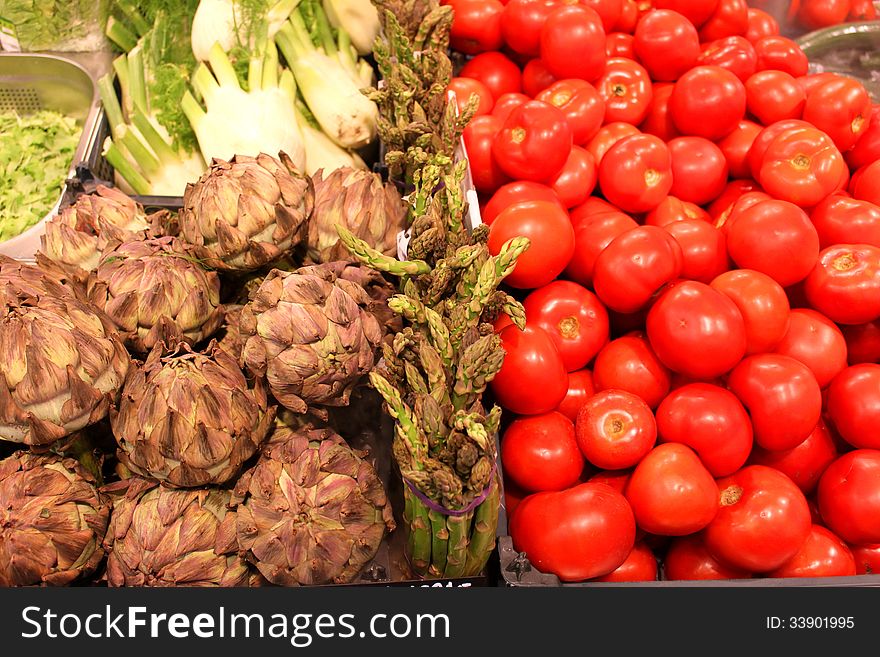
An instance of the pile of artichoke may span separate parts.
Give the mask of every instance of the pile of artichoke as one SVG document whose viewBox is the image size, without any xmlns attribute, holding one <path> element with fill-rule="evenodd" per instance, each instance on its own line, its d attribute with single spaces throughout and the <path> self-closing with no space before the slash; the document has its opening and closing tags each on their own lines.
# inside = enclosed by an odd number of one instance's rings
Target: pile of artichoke
<svg viewBox="0 0 880 657">
<path fill-rule="evenodd" d="M 407 209 L 395 188 L 369 172 L 347 169 L 305 177 L 284 154 L 216 160 L 198 181 L 188 184 L 180 213 L 150 212 L 117 190 L 102 188 L 81 197 L 48 223 L 36 266 L 0 258 L 0 432 L 0 586 L 21 586 L 100 582 L 112 586 L 238 586 L 343 583 L 352 581 L 374 557 L 394 522 L 385 488 L 370 460 L 347 444 L 332 424 L 374 367 L 400 321 L 386 303 L 395 290 L 379 273 L 359 265 L 336 234 L 339 224 L 383 254 L 395 255 L 397 234 L 406 227 Z"/>
</svg>

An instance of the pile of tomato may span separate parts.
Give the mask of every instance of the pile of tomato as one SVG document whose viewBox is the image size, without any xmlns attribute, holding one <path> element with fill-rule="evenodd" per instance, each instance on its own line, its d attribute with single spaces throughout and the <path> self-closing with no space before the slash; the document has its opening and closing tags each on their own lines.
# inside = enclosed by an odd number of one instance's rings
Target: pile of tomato
<svg viewBox="0 0 880 657">
<path fill-rule="evenodd" d="M 507 358 L 490 388 L 509 419 L 500 442 L 511 537 L 536 567 L 565 581 L 839 576 L 878 571 L 880 557 L 880 110 L 860 82 L 840 74 L 809 74 L 807 57 L 770 14 L 741 0 L 508 0 L 451 0 L 455 13 L 451 46 L 469 56 L 451 86 L 461 103 L 476 93 L 480 108 L 463 135 L 493 254 L 512 236 L 527 236 L 531 244 L 505 283 L 524 304 L 527 326 L 522 332 L 503 315 L 496 324 Z"/>
</svg>

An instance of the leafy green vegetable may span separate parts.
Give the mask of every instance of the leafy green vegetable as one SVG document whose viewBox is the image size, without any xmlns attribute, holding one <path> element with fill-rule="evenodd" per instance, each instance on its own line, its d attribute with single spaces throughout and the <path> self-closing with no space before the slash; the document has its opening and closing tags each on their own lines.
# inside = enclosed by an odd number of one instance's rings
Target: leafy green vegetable
<svg viewBox="0 0 880 657">
<path fill-rule="evenodd" d="M 0 242 L 16 236 L 39 221 L 52 209 L 59 199 L 81 134 L 81 127 L 74 119 L 52 111 L 45 110 L 23 116 L 13 112 L 0 113 L 0 178 L 5 182 L 0 188 Z"/>
<path fill-rule="evenodd" d="M 107 0 L 0 0 L 0 17 L 12 23 L 21 46 L 24 51 L 49 50 L 78 51 L 90 51 L 101 50 L 105 44 L 102 32 L 106 18 Z"/>
</svg>

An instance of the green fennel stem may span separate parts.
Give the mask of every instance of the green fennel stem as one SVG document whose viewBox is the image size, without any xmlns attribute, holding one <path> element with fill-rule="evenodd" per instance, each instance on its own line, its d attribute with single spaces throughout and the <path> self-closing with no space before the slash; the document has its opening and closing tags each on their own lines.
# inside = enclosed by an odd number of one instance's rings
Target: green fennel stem
<svg viewBox="0 0 880 657">
<path fill-rule="evenodd" d="M 150 185 L 148 181 L 129 161 L 119 148 L 115 144 L 110 141 L 104 152 L 104 156 L 107 161 L 132 188 L 136 194 L 145 195 L 149 193 L 150 189 Z"/>
</svg>

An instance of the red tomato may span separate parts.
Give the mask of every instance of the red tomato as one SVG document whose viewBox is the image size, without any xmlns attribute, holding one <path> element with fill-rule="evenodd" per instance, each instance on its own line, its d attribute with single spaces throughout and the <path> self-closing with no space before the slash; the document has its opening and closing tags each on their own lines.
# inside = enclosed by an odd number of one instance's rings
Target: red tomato
<svg viewBox="0 0 880 657">
<path fill-rule="evenodd" d="M 719 0 L 654 0 L 653 5 L 657 9 L 665 9 L 672 10 L 683 15 L 693 24 L 699 27 L 708 20 L 715 13 L 716 9 L 719 4 Z"/>
<path fill-rule="evenodd" d="M 880 322 L 876 321 L 858 325 L 847 325 L 840 327 L 847 342 L 848 362 L 851 366 L 860 363 L 875 363 L 880 362 Z"/>
<path fill-rule="evenodd" d="M 637 60 L 634 50 L 634 35 L 621 32 L 613 32 L 606 35 L 606 54 L 608 58 L 617 57 L 625 57 L 633 60 Z"/>
<path fill-rule="evenodd" d="M 576 422 L 577 443 L 587 461 L 600 468 L 608 470 L 619 470 L 635 466 L 655 446 L 657 430 L 653 414 L 645 402 L 638 396 L 622 390 L 609 389 L 596 393 L 581 407 Z"/>
<path fill-rule="evenodd" d="M 574 231 L 567 213 L 557 204 L 546 201 L 530 201 L 519 203 L 507 208 L 498 215 L 490 228 L 488 246 L 492 255 L 497 255 L 507 241 L 519 236 L 528 238 L 530 242 L 528 249 L 519 256 L 513 271 L 504 281 L 516 288 L 533 289 L 545 285 L 556 278 L 567 265 L 574 251 Z"/>
<path fill-rule="evenodd" d="M 474 79 L 462 77 L 455 77 L 450 80 L 449 85 L 447 89 L 455 92 L 455 97 L 459 112 L 463 112 L 472 95 L 476 95 L 479 100 L 475 116 L 486 115 L 491 113 L 493 106 L 493 100 L 490 90 L 481 82 Z"/>
<path fill-rule="evenodd" d="M 492 115 L 497 117 L 503 122 L 505 122 L 514 109 L 522 105 L 531 99 L 523 93 L 505 93 L 498 98 L 492 110 Z"/>
<path fill-rule="evenodd" d="M 668 142 L 667 146 L 671 155 L 673 180 L 671 194 L 683 200 L 702 205 L 714 200 L 724 189 L 728 176 L 728 165 L 723 153 L 719 147 L 710 141 L 701 137 L 679 137 Z"/>
<path fill-rule="evenodd" d="M 532 59 L 524 66 L 522 78 L 522 84 L 524 93 L 530 97 L 535 97 L 541 92 L 553 84 L 557 79 L 547 68 L 541 59 Z"/>
<path fill-rule="evenodd" d="M 758 119 L 763 125 L 769 125 L 778 121 L 789 119 L 800 119 L 803 114 L 806 98 L 804 90 L 792 76 L 782 71 L 770 70 L 764 70 L 754 74 L 745 82 L 748 111 Z"/>
<path fill-rule="evenodd" d="M 880 105 L 873 105 L 871 116 L 868 126 L 856 144 L 848 151 L 844 155 L 847 163 L 851 170 L 855 170 L 872 163 L 880 158 Z"/>
<path fill-rule="evenodd" d="M 743 120 L 737 126 L 729 135 L 717 142 L 726 160 L 730 176 L 736 178 L 748 178 L 751 174 L 747 157 L 750 149 L 761 129 L 759 125 L 751 121 Z"/>
<path fill-rule="evenodd" d="M 607 307 L 621 313 L 632 313 L 642 308 L 663 285 L 679 276 L 682 265 L 681 248 L 672 236 L 663 229 L 651 226 L 640 226 L 615 238 L 596 258 L 593 274 L 593 283 L 596 293 Z"/>
<path fill-rule="evenodd" d="M 647 316 L 647 334 L 652 347 L 660 360 L 670 369 L 691 378 L 707 380 L 717 377 L 733 368 L 744 357 L 746 346 L 746 333 L 742 316 L 734 303 L 727 297 L 702 283 L 694 281 L 681 281 L 669 286 L 652 306 Z"/>
<path fill-rule="evenodd" d="M 850 77 L 840 75 L 815 87 L 807 94 L 803 114 L 804 120 L 810 122 L 829 136 L 840 151 L 846 151 L 854 145 L 869 127 L 872 110 L 871 99 L 862 83 Z"/>
<path fill-rule="evenodd" d="M 780 27 L 777 21 L 773 16 L 758 8 L 749 7 L 748 12 L 748 28 L 745 37 L 753 44 L 762 38 L 768 36 L 774 36 L 779 34 Z"/>
<path fill-rule="evenodd" d="M 869 202 L 833 194 L 817 205 L 811 212 L 811 219 L 818 232 L 821 249 L 838 244 L 868 244 L 880 248 L 880 207 Z"/>
<path fill-rule="evenodd" d="M 564 398 L 568 387 L 567 376 L 562 360 L 551 337 L 542 328 L 527 325 L 523 332 L 515 326 L 509 326 L 499 333 L 506 354 L 503 365 L 490 386 L 498 402 L 506 409 L 514 413 L 524 415 L 539 415 L 554 410 Z"/>
<path fill-rule="evenodd" d="M 861 449 L 877 449 L 880 445 L 880 425 L 877 420 L 880 416 L 880 365 L 872 363 L 863 363 L 846 368 L 835 377 L 829 389 L 827 401 L 828 415 L 841 437 L 851 445 Z"/>
<path fill-rule="evenodd" d="M 803 493 L 785 474 L 764 466 L 748 466 L 728 477 L 720 479 L 717 483 L 720 493 L 717 514 L 703 534 L 706 547 L 716 559 L 735 568 L 756 572 L 768 572 L 780 567 L 800 550 L 810 533 L 811 525 L 810 511 Z"/>
<path fill-rule="evenodd" d="M 822 250 L 818 259 L 818 264 L 805 280 L 805 292 L 810 305 L 833 321 L 842 324 L 860 324 L 872 321 L 880 317 L 880 247 L 863 244 L 840 244 Z"/>
<path fill-rule="evenodd" d="M 712 219 L 715 221 L 717 226 L 723 226 L 735 202 L 745 194 L 760 190 L 760 186 L 752 180 L 732 180 L 727 185 L 719 197 L 708 206 L 707 211 Z"/>
<path fill-rule="evenodd" d="M 852 576 L 857 575 L 855 559 L 851 551 L 843 541 L 829 530 L 819 525 L 814 524 L 811 529 L 811 533 L 799 551 L 789 560 L 781 566 L 767 575 L 771 577 L 819 577 Z"/>
<path fill-rule="evenodd" d="M 775 354 L 760 354 L 747 357 L 733 369 L 728 379 L 728 386 L 750 412 L 754 431 L 754 440 L 767 450 L 784 450 L 793 448 L 802 443 L 811 433 L 820 419 L 822 402 L 821 392 L 815 377 L 807 367 L 791 357 Z"/>
<path fill-rule="evenodd" d="M 818 234 L 806 214 L 794 204 L 779 200 L 765 200 L 740 211 L 732 213 L 724 225 L 730 257 L 739 267 L 755 270 L 767 274 L 784 288 L 808 277 L 817 261 L 819 252 Z"/>
<path fill-rule="evenodd" d="M 622 14 L 623 4 L 623 0 L 579 0 L 578 4 L 594 9 L 599 15 L 602 21 L 603 27 L 606 33 L 613 31 Z"/>
<path fill-rule="evenodd" d="M 738 197 L 732 205 L 719 216 L 715 219 L 715 224 L 727 237 L 728 229 L 728 224 L 732 219 L 758 203 L 765 201 L 774 200 L 770 196 L 762 191 L 752 191 L 744 193 Z"/>
<path fill-rule="evenodd" d="M 807 496 L 814 490 L 827 467 L 837 458 L 838 453 L 834 440 L 824 422 L 820 421 L 805 441 L 791 449 L 778 451 L 769 451 L 759 446 L 755 447 L 749 460 L 749 464 L 757 464 L 771 467 L 787 475 Z"/>
<path fill-rule="evenodd" d="M 595 580 L 602 582 L 632 582 L 653 581 L 657 580 L 658 568 L 657 560 L 650 548 L 643 542 L 638 542 L 622 565 L 612 572 Z"/>
<path fill-rule="evenodd" d="M 788 73 L 794 77 L 798 77 L 808 74 L 808 59 L 798 44 L 787 37 L 779 36 L 767 36 L 754 42 L 757 58 L 757 70 L 780 70 Z"/>
<path fill-rule="evenodd" d="M 588 368 L 574 372 L 570 372 L 568 376 L 568 389 L 565 397 L 556 410 L 564 415 L 574 422 L 580 409 L 595 392 L 593 381 L 592 372 Z"/>
<path fill-rule="evenodd" d="M 593 378 L 596 390 L 618 389 L 630 392 L 644 400 L 649 407 L 656 408 L 670 390 L 670 374 L 666 367 L 661 363 L 642 334 L 631 334 L 611 341 L 598 353 L 594 366 Z"/>
<path fill-rule="evenodd" d="M 632 34 L 640 17 L 640 10 L 635 0 L 623 0 L 621 7 L 621 14 L 614 28 L 617 31 Z"/>
<path fill-rule="evenodd" d="M 575 251 L 565 270 L 565 276 L 585 286 L 591 286 L 597 257 L 614 238 L 639 226 L 630 216 L 618 211 L 613 212 L 598 214 L 576 222 L 575 227 Z M 572 220 L 575 221 L 575 212 L 572 212 Z"/>
<path fill-rule="evenodd" d="M 652 101 L 645 119 L 640 126 L 642 132 L 656 136 L 665 141 L 672 139 L 680 135 L 669 112 L 669 101 L 674 87 L 673 83 L 655 83 L 653 86 Z"/>
<path fill-rule="evenodd" d="M 576 484 L 583 470 L 584 461 L 575 438 L 574 424 L 557 411 L 514 420 L 504 433 L 501 445 L 501 456 L 504 473 L 518 486 L 528 492 L 563 490 Z"/>
<path fill-rule="evenodd" d="M 633 47 L 635 54 L 655 81 L 674 81 L 695 65 L 700 52 L 699 39 L 696 28 L 686 17 L 675 11 L 658 9 L 647 13 L 639 20 L 635 30 Z"/>
<path fill-rule="evenodd" d="M 765 274 L 750 269 L 742 269 L 722 273 L 710 283 L 711 287 L 730 298 L 739 310 L 744 320 L 747 343 L 746 354 L 761 353 L 772 350 L 785 338 L 789 325 L 789 302 L 784 289 L 775 281 Z"/>
<path fill-rule="evenodd" d="M 641 65 L 631 59 L 616 57 L 607 60 L 605 72 L 596 84 L 605 105 L 604 123 L 627 122 L 637 126 L 646 117 L 651 102 L 653 91 L 649 74 Z"/>
<path fill-rule="evenodd" d="M 589 478 L 589 482 L 594 483 L 602 483 L 610 486 L 622 494 L 624 494 L 625 489 L 631 475 L 631 470 L 623 471 L 601 471 Z"/>
<path fill-rule="evenodd" d="M 732 36 L 741 36 L 745 34 L 748 28 L 748 6 L 745 0 L 720 0 L 713 15 L 702 25 L 699 35 L 702 42 L 710 42 Z"/>
<path fill-rule="evenodd" d="M 743 118 L 746 110 L 746 95 L 743 83 L 731 72 L 716 66 L 697 66 L 684 74 L 676 82 L 669 101 L 670 113 L 677 129 L 686 135 L 702 136 L 712 141 L 719 140 L 732 132 Z"/>
<path fill-rule="evenodd" d="M 850 191 L 855 198 L 868 201 L 875 204 L 880 204 L 880 160 L 879 160 L 858 170 L 853 176 Z"/>
<path fill-rule="evenodd" d="M 757 57 L 753 46 L 748 40 L 741 36 L 729 36 L 711 42 L 705 45 L 698 59 L 697 64 L 703 66 L 717 66 L 733 72 L 743 83 L 756 71 Z"/>
<path fill-rule="evenodd" d="M 796 309 L 791 311 L 788 331 L 780 343 L 776 345 L 775 352 L 795 358 L 811 369 L 821 388 L 825 388 L 837 374 L 847 367 L 847 348 L 845 339 L 837 325 L 820 313 L 809 309 Z"/>
<path fill-rule="evenodd" d="M 500 49 L 504 43 L 501 27 L 501 18 L 505 6 L 498 0 L 453 0 L 454 17 L 450 32 L 450 45 L 454 50 L 471 55 Z"/>
<path fill-rule="evenodd" d="M 787 119 L 789 120 L 780 121 L 765 127 L 756 137 L 748 154 L 748 159 L 751 175 L 755 180 L 759 176 L 766 152 L 769 146 L 777 136 L 793 128 L 813 128 L 810 124 L 798 119 Z"/>
<path fill-rule="evenodd" d="M 675 539 L 670 546 L 663 561 L 663 579 L 672 581 L 679 580 L 714 580 L 747 579 L 753 576 L 749 573 L 732 568 L 721 563 L 708 552 L 700 535 L 696 534 Z"/>
<path fill-rule="evenodd" d="M 560 280 L 548 284 L 529 294 L 523 303 L 528 322 L 540 326 L 553 338 L 567 370 L 571 372 L 584 368 L 608 341 L 609 337 L 608 315 L 604 307 L 592 292 L 574 282 Z"/>
<path fill-rule="evenodd" d="M 539 54 L 541 30 L 547 18 L 559 5 L 558 0 L 510 0 L 506 5 L 501 20 L 502 35 L 509 48 L 519 54 L 535 57 Z"/>
<path fill-rule="evenodd" d="M 875 574 L 880 573 L 880 545 L 852 545 L 850 548 L 856 562 L 856 568 L 857 574 Z"/>
<path fill-rule="evenodd" d="M 682 268 L 680 276 L 685 279 L 708 283 L 729 268 L 729 264 L 725 238 L 722 232 L 713 225 L 701 219 L 690 219 L 667 224 L 662 227 L 675 238 L 682 250 Z"/>
<path fill-rule="evenodd" d="M 583 145 L 593 138 L 602 126 L 605 110 L 604 101 L 595 87 L 586 81 L 574 79 L 558 80 L 537 95 L 537 99 L 559 108 L 565 116 L 571 129 L 574 144 Z"/>
<path fill-rule="evenodd" d="M 851 21 L 865 21 L 877 19 L 877 12 L 872 0 L 851 0 L 850 5 L 850 12 L 848 18 Z"/>
<path fill-rule="evenodd" d="M 507 93 L 518 93 L 522 91 L 522 74 L 520 68 L 511 60 L 500 52 L 485 52 L 470 59 L 462 68 L 459 75 L 463 77 L 480 80 L 490 91 L 494 101 Z"/>
<path fill-rule="evenodd" d="M 493 144 L 502 127 L 502 122 L 496 117 L 490 114 L 476 117 L 466 126 L 463 132 L 464 143 L 471 169 L 474 185 L 479 192 L 485 194 L 492 194 L 500 187 L 509 182 L 509 178 L 499 166 L 493 157 L 492 152 Z"/>
<path fill-rule="evenodd" d="M 577 226 L 581 223 L 598 215 L 613 213 L 621 213 L 620 209 L 597 196 L 590 196 L 580 205 L 572 210 L 570 214 L 573 225 Z"/>
<path fill-rule="evenodd" d="M 587 149 L 593 156 L 598 166 L 610 148 L 620 141 L 627 137 L 640 134 L 640 130 L 631 124 L 620 122 L 615 122 L 602 127 L 588 143 Z"/>
<path fill-rule="evenodd" d="M 605 33 L 600 15 L 593 8 L 577 5 L 568 5 L 554 10 L 547 18 L 541 31 L 540 46 L 540 56 L 549 71 L 558 79 L 571 78 L 578 78 L 589 81 L 597 80 L 604 73 L 605 63 Z"/>
<path fill-rule="evenodd" d="M 572 135 L 564 114 L 558 108 L 540 101 L 530 101 L 513 110 L 503 125 L 494 142 L 492 151 L 496 161 L 503 171 L 513 178 L 543 182 L 554 179 L 565 165 L 572 147 Z"/>
<path fill-rule="evenodd" d="M 689 447 L 678 443 L 666 443 L 658 446 L 642 459 L 631 475 L 625 494 L 631 506 L 638 526 L 649 533 L 667 536 L 681 536 L 700 531 L 712 521 L 718 509 L 718 488 L 712 476 Z"/>
<path fill-rule="evenodd" d="M 549 187 L 540 183 L 525 181 L 518 181 L 509 183 L 499 188 L 483 208 L 481 216 L 483 223 L 491 225 L 499 214 L 507 208 L 524 201 L 547 201 L 563 207 L 556 193 Z"/>
<path fill-rule="evenodd" d="M 636 529 L 632 511 L 623 495 L 605 484 L 585 483 L 561 492 L 544 492 L 529 496 L 520 503 L 509 527 L 515 550 L 526 552 L 532 564 L 542 572 L 554 574 L 563 581 L 578 581 L 609 574 L 624 562 L 634 546 Z"/>
<path fill-rule="evenodd" d="M 672 184 L 671 156 L 668 148 L 658 137 L 640 134 L 624 138 L 613 145 L 599 161 L 599 184 L 605 198 L 625 211 L 634 213 L 651 211 L 669 194 Z"/>
<path fill-rule="evenodd" d="M 880 543 L 880 451 L 869 449 L 858 449 L 841 456 L 826 469 L 819 482 L 818 495 L 820 513 L 826 525 L 841 538 L 851 544 L 871 544 Z"/>
<path fill-rule="evenodd" d="M 645 224 L 663 227 L 675 222 L 688 221 L 700 221 L 709 224 L 711 219 L 706 211 L 693 203 L 680 200 L 674 196 L 667 196 L 662 202 L 645 217 Z"/>
<path fill-rule="evenodd" d="M 797 16 L 799 23 L 808 30 L 814 30 L 839 24 L 845 22 L 850 11 L 850 0 L 802 0 Z"/>
<path fill-rule="evenodd" d="M 597 180 L 597 168 L 594 158 L 587 150 L 577 146 L 573 146 L 568 159 L 562 170 L 551 183 L 551 187 L 564 205 L 568 208 L 572 208 L 581 204 L 587 200 L 595 187 Z"/>
</svg>

